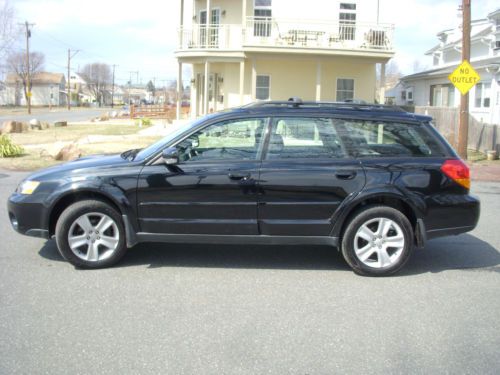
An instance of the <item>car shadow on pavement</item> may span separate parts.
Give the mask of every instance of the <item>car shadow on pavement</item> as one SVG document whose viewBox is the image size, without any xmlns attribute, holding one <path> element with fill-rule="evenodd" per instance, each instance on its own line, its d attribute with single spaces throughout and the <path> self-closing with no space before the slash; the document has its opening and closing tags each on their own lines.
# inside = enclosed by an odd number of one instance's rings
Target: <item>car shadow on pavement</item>
<svg viewBox="0 0 500 375">
<path fill-rule="evenodd" d="M 399 274 L 400 276 L 419 274 L 429 272 L 436 273 L 448 270 L 460 270 L 483 271 L 500 272 L 500 248 L 498 250 L 488 243 L 470 234 L 461 234 L 463 235 L 445 237 L 429 241 L 426 245 L 424 249 L 416 249 L 413 255 L 404 268 Z"/>
<path fill-rule="evenodd" d="M 238 268 L 247 269 L 340 270 L 345 271 L 351 270 L 343 259 L 340 253 L 327 246 L 296 246 L 204 245 L 182 244 L 156 244 L 147 243 L 140 244 L 129 250 L 123 259 L 115 267 L 125 267 L 147 265 L 151 268 L 172 267 Z M 430 272 L 434 273 L 450 270 L 460 270 L 467 269 L 500 272 L 500 253 L 488 243 L 470 235 L 466 234 L 461 236 L 443 238 L 428 242 L 424 249 L 416 249 L 408 263 L 398 275 L 407 276 Z M 53 261 L 64 261 L 58 251 L 54 240 L 48 240 L 39 252 L 40 256 Z"/>
</svg>

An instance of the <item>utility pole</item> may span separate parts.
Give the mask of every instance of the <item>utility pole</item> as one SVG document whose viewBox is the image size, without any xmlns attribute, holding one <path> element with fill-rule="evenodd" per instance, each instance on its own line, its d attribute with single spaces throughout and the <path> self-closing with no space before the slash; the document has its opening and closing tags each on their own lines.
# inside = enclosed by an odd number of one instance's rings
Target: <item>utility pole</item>
<svg viewBox="0 0 500 375">
<path fill-rule="evenodd" d="M 28 114 L 31 114 L 31 76 L 30 59 L 29 44 L 29 40 L 31 36 L 31 32 L 30 27 L 34 26 L 36 24 L 32 23 L 28 23 L 26 20 L 24 24 L 19 24 L 25 26 L 26 32 L 25 31 L 26 39 L 26 72 L 27 70 L 26 77 L 26 90 L 27 90 L 26 94 Z"/>
<path fill-rule="evenodd" d="M 469 115 L 469 95 L 467 92 L 465 95 L 461 95 L 460 108 L 460 117 L 458 133 L 458 153 L 462 159 L 467 160 L 468 131 Z M 462 61 L 470 62 L 470 54 L 471 14 L 471 0 L 462 0 L 462 14 L 463 18 L 462 29 Z"/>
<path fill-rule="evenodd" d="M 71 108 L 71 84 L 70 71 L 70 67 L 71 59 L 80 51 L 78 50 L 74 51 L 73 55 L 71 55 L 71 51 L 72 50 L 68 49 L 68 57 L 67 66 L 68 72 L 67 91 L 67 109 L 70 110 Z"/>
<path fill-rule="evenodd" d="M 117 65 L 115 64 L 113 64 L 112 81 L 112 94 L 111 107 L 114 108 L 114 101 L 115 83 L 115 69 Z"/>
</svg>

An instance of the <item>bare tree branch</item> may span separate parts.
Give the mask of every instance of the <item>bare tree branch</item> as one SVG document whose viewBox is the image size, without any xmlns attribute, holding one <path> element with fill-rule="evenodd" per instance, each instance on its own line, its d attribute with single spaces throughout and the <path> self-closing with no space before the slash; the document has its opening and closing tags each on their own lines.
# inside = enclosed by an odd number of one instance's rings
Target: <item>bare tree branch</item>
<svg viewBox="0 0 500 375">
<path fill-rule="evenodd" d="M 18 79 L 22 82 L 24 91 L 25 98 L 28 99 L 28 92 L 31 91 L 32 83 L 31 80 L 28 88 L 28 71 L 31 77 L 32 77 L 43 70 L 44 66 L 44 62 L 45 58 L 43 54 L 39 52 L 30 52 L 30 63 L 28 69 L 26 58 L 26 54 L 22 52 L 17 52 L 9 55 L 7 59 L 7 67 L 10 71 L 16 75 Z"/>
<path fill-rule="evenodd" d="M 104 63 L 100 63 L 96 63 L 88 64 L 84 66 L 80 74 L 87 84 L 88 89 L 100 106 L 104 103 L 103 102 L 105 91 L 111 84 L 112 79 L 112 75 L 110 66 Z"/>
<path fill-rule="evenodd" d="M 20 34 L 17 26 L 14 21 L 14 10 L 10 4 L 9 0 L 0 0 L 0 58 L 3 58 L 7 53 L 14 42 Z"/>
</svg>

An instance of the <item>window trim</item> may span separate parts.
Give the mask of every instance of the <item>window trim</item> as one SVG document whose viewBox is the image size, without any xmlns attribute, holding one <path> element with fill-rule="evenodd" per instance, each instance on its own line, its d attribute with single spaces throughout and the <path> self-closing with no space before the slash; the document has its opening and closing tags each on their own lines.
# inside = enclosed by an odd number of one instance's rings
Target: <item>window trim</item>
<svg viewBox="0 0 500 375">
<path fill-rule="evenodd" d="M 353 82 L 353 89 L 352 91 L 353 95 L 351 99 L 354 99 L 355 97 L 356 87 L 356 83 L 355 78 L 347 77 L 337 77 L 336 81 L 335 94 L 336 101 L 339 101 L 338 94 L 339 88 L 339 80 L 352 80 Z M 344 91 L 348 91 L 346 90 L 341 90 Z"/>
<path fill-rule="evenodd" d="M 256 74 L 255 77 L 255 100 L 262 101 L 272 100 L 271 97 L 271 92 L 272 78 L 271 74 L 267 74 L 263 73 L 265 74 Z M 257 96 L 257 91 L 259 87 L 257 85 L 257 77 L 259 77 L 260 76 L 267 76 L 269 79 L 268 94 L 268 98 L 266 99 L 258 99 Z"/>
</svg>

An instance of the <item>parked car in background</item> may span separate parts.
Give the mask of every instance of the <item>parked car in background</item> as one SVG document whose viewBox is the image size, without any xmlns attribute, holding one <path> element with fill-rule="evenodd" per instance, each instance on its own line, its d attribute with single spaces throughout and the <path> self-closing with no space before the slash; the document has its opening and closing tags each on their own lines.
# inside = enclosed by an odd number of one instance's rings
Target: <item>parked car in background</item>
<svg viewBox="0 0 500 375">
<path fill-rule="evenodd" d="M 71 263 L 81 268 L 99 268 L 116 264 L 129 248 L 140 242 L 175 242 L 247 244 L 327 245 L 338 249 L 356 273 L 375 276 L 395 273 L 403 267 L 416 247 L 423 247 L 428 239 L 471 231 L 479 220 L 480 202 L 469 193 L 470 183 L 468 168 L 432 126 L 431 118 L 404 112 L 395 107 L 356 103 L 316 103 L 294 99 L 287 102 L 261 102 L 204 117 L 144 149 L 126 151 L 120 155 L 87 157 L 36 172 L 23 181 L 9 199 L 8 212 L 13 228 L 23 234 L 48 238 L 55 237 L 60 254 Z"/>
</svg>

